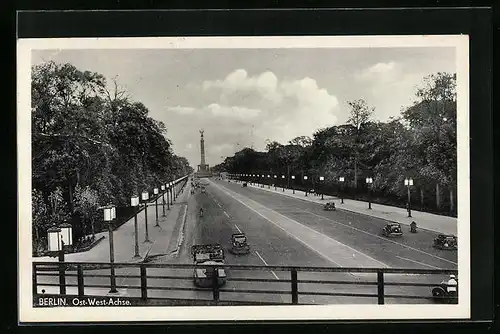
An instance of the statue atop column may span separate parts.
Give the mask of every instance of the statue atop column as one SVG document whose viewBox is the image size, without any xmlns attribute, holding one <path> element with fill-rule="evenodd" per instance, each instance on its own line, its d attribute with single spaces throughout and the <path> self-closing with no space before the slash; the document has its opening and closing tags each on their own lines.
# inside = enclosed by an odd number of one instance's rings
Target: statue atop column
<svg viewBox="0 0 500 334">
<path fill-rule="evenodd" d="M 209 171 L 209 166 L 210 165 L 206 164 L 205 155 L 204 134 L 204 130 L 202 128 L 200 131 L 199 129 L 200 137 L 200 163 L 198 166 L 198 174 L 201 176 L 209 176 L 210 172 Z"/>
</svg>

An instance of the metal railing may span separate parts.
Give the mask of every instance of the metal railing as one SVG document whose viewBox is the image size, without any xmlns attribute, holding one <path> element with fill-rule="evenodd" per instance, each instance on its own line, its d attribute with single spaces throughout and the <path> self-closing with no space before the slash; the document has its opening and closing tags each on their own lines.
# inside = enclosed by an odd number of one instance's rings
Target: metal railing
<svg viewBox="0 0 500 334">
<path fill-rule="evenodd" d="M 438 269 L 360 268 L 276 266 L 226 265 L 165 264 L 153 263 L 113 263 L 51 262 L 33 262 L 33 298 L 45 295 L 72 296 L 109 296 L 108 292 L 110 279 L 137 280 L 136 284 L 117 284 L 116 289 L 127 289 L 131 298 L 135 298 L 143 302 L 150 300 L 176 300 L 180 303 L 192 302 L 196 305 L 201 300 L 209 304 L 221 305 L 225 303 L 236 304 L 307 304 L 307 301 L 300 302 L 299 297 L 320 298 L 375 298 L 378 304 L 384 304 L 387 299 L 431 299 L 457 303 L 459 296 L 432 296 L 431 289 L 442 285 L 437 280 L 432 282 L 406 282 L 402 278 L 406 279 L 449 274 L 457 274 L 457 270 Z M 193 284 L 193 271 L 201 268 L 207 269 L 214 274 L 204 280 L 205 287 L 198 287 Z M 424 289 L 424 294 L 392 293 L 386 290 L 409 287 Z M 117 269 L 139 271 L 135 274 L 131 273 L 119 274 L 102 273 L 103 270 L 111 269 L 112 265 L 115 270 L 109 272 L 116 273 Z M 221 286 L 219 273 L 217 269 L 224 269 L 227 274 L 225 284 Z M 375 291 L 352 292 L 352 286 L 367 288 L 371 286 Z M 221 298 L 221 294 L 238 294 L 240 299 Z M 281 300 L 268 301 L 263 297 L 254 296 L 280 296 Z M 189 293 L 185 296 L 165 295 L 165 291 L 180 293 Z M 59 292 L 45 292 L 45 288 L 59 289 Z M 39 279 L 43 277 L 50 277 L 44 283 Z M 344 292 L 339 286 L 350 286 Z M 276 283 L 278 288 L 268 288 Z M 342 277 L 321 277 L 340 275 Z M 349 280 L 341 275 L 348 275 Z M 257 297 L 256 301 L 249 300 Z"/>
</svg>

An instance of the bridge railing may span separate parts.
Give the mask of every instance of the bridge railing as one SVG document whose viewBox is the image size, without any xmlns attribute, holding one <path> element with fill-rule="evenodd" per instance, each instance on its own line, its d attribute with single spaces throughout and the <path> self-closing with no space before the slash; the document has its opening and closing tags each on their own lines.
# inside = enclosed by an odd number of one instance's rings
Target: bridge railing
<svg viewBox="0 0 500 334">
<path fill-rule="evenodd" d="M 322 299 L 326 305 L 328 298 L 353 299 L 351 300 L 370 299 L 379 304 L 385 304 L 387 299 L 422 300 L 440 300 L 457 304 L 458 297 L 432 296 L 431 289 L 441 286 L 444 292 L 447 287 L 440 282 L 448 274 L 457 274 L 457 270 L 439 269 L 359 268 L 228 265 L 161 264 L 157 263 L 113 263 L 49 262 L 33 262 L 33 297 L 48 296 L 108 296 L 113 271 L 115 281 L 120 282 L 115 286 L 118 291 L 126 288 L 127 296 L 120 294 L 120 298 L 129 297 L 144 302 L 151 300 L 164 302 L 175 300 L 179 303 L 198 304 L 202 302 L 219 305 L 228 304 L 309 304 Z M 213 273 L 211 279 L 201 280 L 203 287 L 194 285 L 194 270 L 211 268 Z M 223 278 L 217 269 L 224 269 L 227 276 Z M 358 286 L 360 291 L 353 292 L 352 286 Z M 411 294 L 403 290 L 413 286 Z M 221 278 L 225 280 L 225 284 L 221 286 Z M 112 265 L 116 270 L 110 271 Z M 413 293 L 418 290 L 418 294 Z"/>
</svg>

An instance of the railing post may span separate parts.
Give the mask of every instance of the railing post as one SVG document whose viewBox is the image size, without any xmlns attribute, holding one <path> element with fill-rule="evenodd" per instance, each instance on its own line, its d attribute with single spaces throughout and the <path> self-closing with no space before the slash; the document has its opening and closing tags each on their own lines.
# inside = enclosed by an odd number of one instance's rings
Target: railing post
<svg viewBox="0 0 500 334">
<path fill-rule="evenodd" d="M 84 296 L 84 282 L 83 269 L 81 264 L 80 263 L 77 267 L 77 278 L 78 292 L 78 296 Z"/>
<path fill-rule="evenodd" d="M 59 260 L 58 264 L 59 270 L 59 279 L 60 293 L 61 295 L 65 295 L 66 293 L 66 287 L 65 270 L 64 255 L 64 251 L 62 250 L 60 251 L 59 252 Z"/>
<path fill-rule="evenodd" d="M 219 293 L 218 274 L 218 269 L 215 267 L 213 267 L 212 281 L 213 293 L 213 300 L 215 301 L 219 301 L 220 296 Z"/>
<path fill-rule="evenodd" d="M 147 300 L 147 268 L 144 266 L 146 265 L 141 265 L 140 268 L 141 286 L 141 299 L 143 300 Z"/>
<path fill-rule="evenodd" d="M 34 298 L 38 293 L 37 286 L 37 264 L 34 262 L 32 263 L 33 267 L 32 272 L 33 277 L 32 288 L 32 292 Z"/>
<path fill-rule="evenodd" d="M 298 304 L 298 288 L 297 275 L 297 271 L 295 268 L 291 270 L 291 285 L 292 303 L 294 305 Z"/>
<path fill-rule="evenodd" d="M 378 270 L 380 271 L 377 271 L 377 279 L 378 297 L 378 304 L 382 305 L 383 303 L 384 305 L 384 273 L 382 270 Z"/>
</svg>

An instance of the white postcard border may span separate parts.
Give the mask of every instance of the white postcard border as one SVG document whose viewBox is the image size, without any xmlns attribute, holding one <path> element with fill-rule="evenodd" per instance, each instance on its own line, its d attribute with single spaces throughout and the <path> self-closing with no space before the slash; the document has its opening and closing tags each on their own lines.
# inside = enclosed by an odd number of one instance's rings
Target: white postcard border
<svg viewBox="0 0 500 334">
<path fill-rule="evenodd" d="M 416 36 L 340 36 L 242 37 L 94 38 L 28 39 L 19 39 L 17 47 L 18 57 L 17 69 L 18 85 L 17 103 L 18 177 L 18 275 L 19 322 L 52 322 L 167 321 L 300 320 L 445 319 L 466 319 L 470 317 L 470 253 L 469 114 L 469 39 L 467 35 L 434 35 Z M 457 236 L 460 241 L 458 253 L 458 276 L 460 295 L 458 305 L 341 305 L 295 306 L 264 306 L 156 307 L 97 307 L 33 308 L 32 290 L 31 219 L 31 87 L 31 51 L 40 49 L 145 49 L 268 48 L 322 48 L 435 47 L 456 47 L 457 71 L 457 136 L 458 186 L 457 199 L 458 217 Z"/>
</svg>

